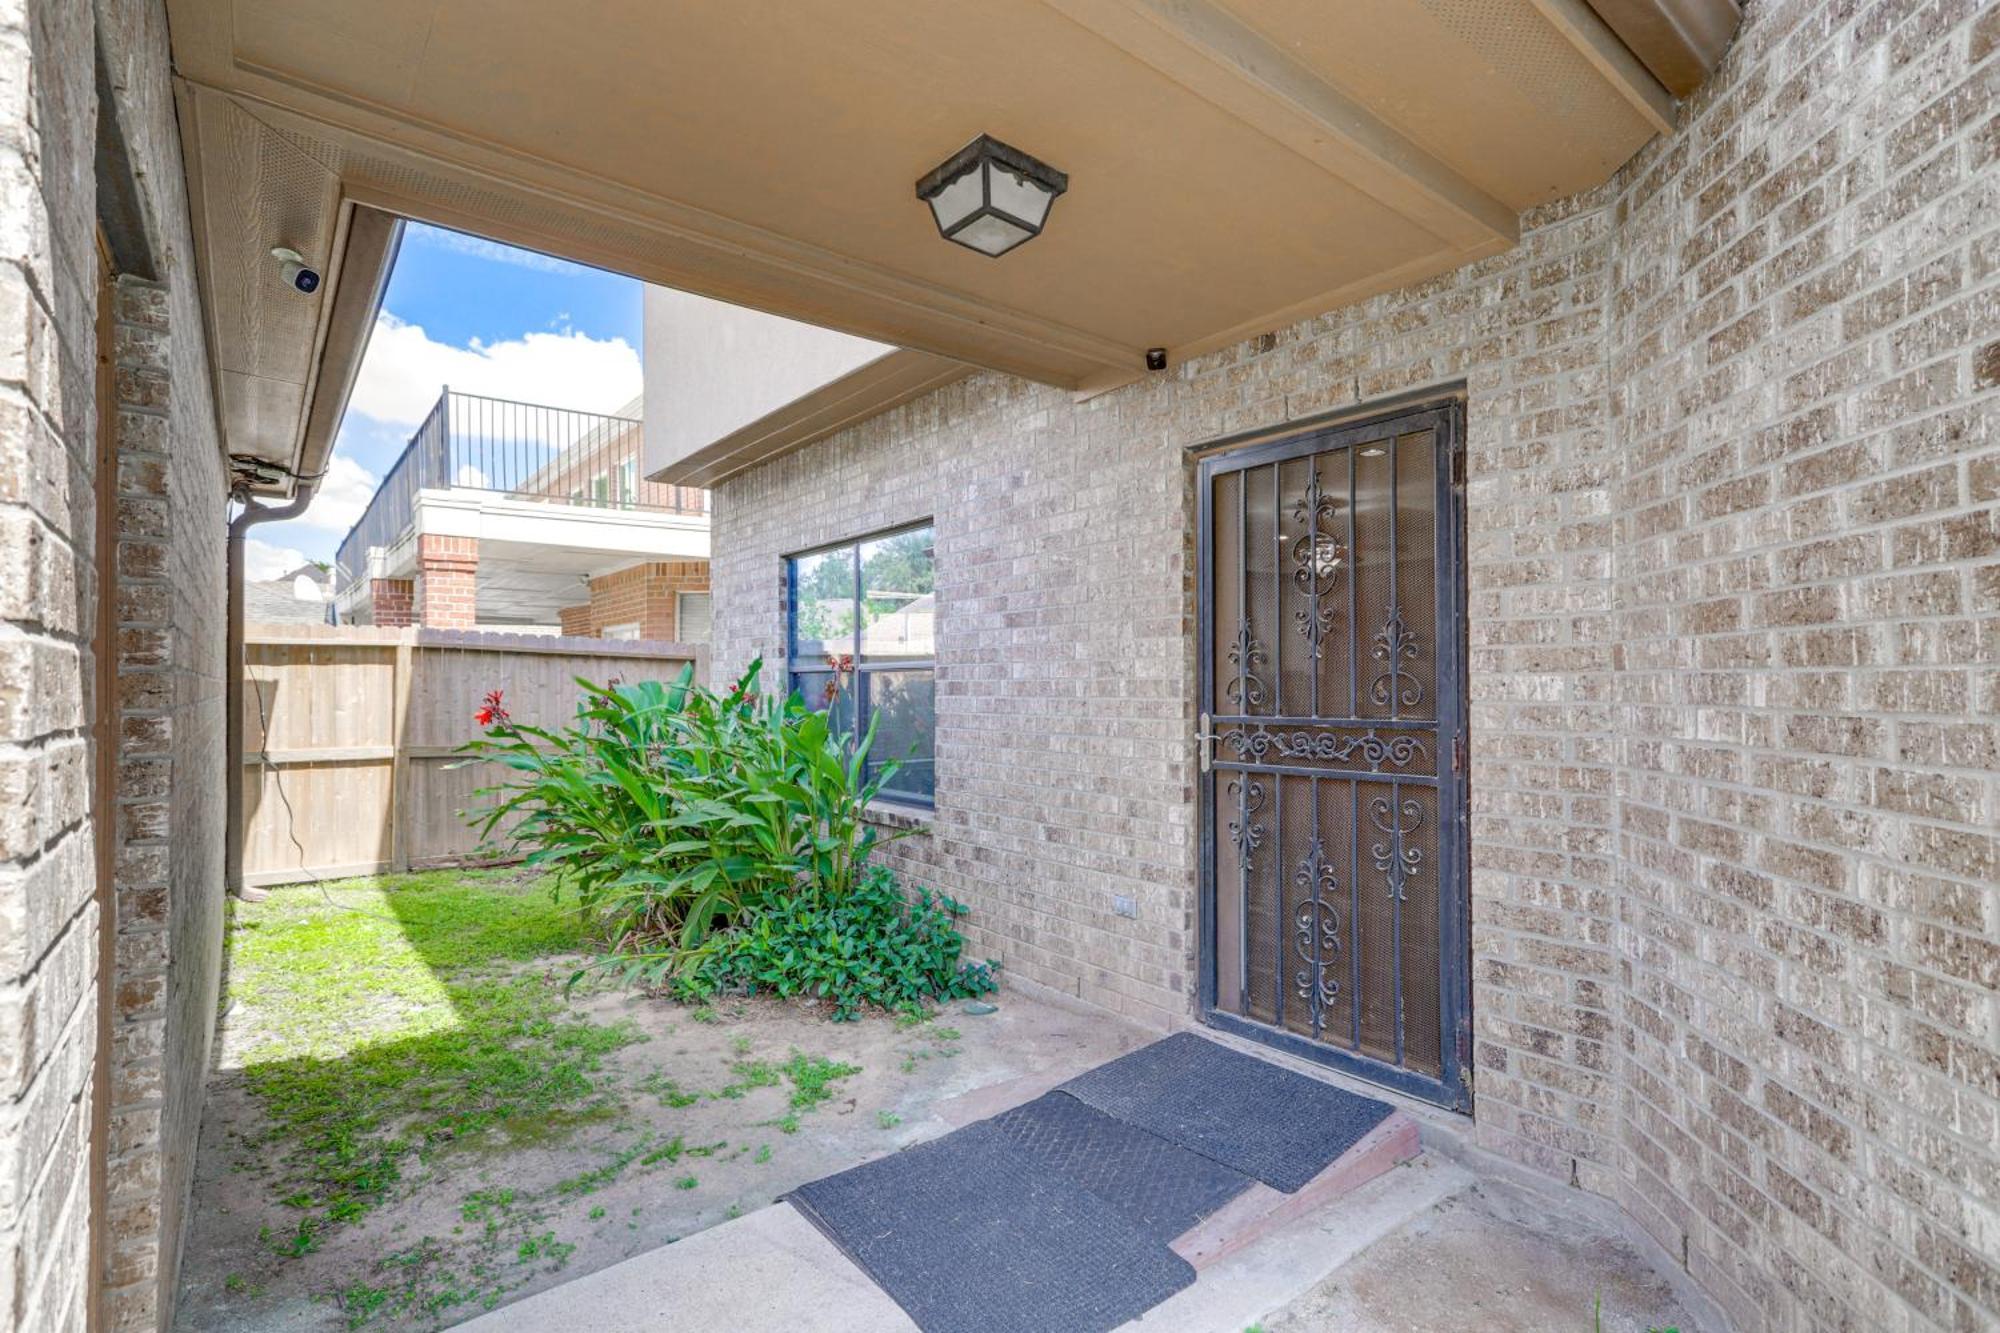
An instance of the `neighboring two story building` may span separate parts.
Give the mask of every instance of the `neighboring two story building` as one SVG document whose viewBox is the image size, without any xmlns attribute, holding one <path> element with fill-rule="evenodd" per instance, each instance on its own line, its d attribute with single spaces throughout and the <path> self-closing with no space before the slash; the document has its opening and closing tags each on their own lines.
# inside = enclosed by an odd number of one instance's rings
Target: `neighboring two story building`
<svg viewBox="0 0 2000 1333">
<path fill-rule="evenodd" d="M 498 399 L 445 390 L 339 548 L 337 610 L 343 623 L 464 628 L 479 626 L 590 637 L 704 642 L 708 632 L 708 493 L 696 487 L 645 481 L 640 473 L 642 398 L 609 415 Z"/>
</svg>

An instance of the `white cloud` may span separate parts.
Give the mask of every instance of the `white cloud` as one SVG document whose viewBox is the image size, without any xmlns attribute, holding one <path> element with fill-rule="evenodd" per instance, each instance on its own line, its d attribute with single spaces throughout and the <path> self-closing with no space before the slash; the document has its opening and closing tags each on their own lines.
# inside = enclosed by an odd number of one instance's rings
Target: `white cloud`
<svg viewBox="0 0 2000 1333">
<path fill-rule="evenodd" d="M 318 484 L 311 502 L 299 521 L 310 527 L 344 535 L 366 509 L 377 485 L 377 478 L 352 458 L 336 452 L 331 458 L 325 475 Z"/>
<path fill-rule="evenodd" d="M 246 580 L 252 582 L 268 581 L 279 578 L 306 562 L 306 555 L 294 548 L 276 546 L 253 537 L 246 537 L 244 545 L 244 567 Z"/>
<path fill-rule="evenodd" d="M 535 251 L 510 246 L 468 234 L 437 227 L 423 226 L 411 230 L 408 238 L 419 243 L 494 262 L 504 263 L 540 272 L 561 273 L 587 271 L 583 266 Z"/>
<path fill-rule="evenodd" d="M 492 482 L 480 468 L 468 463 L 459 466 L 454 476 L 454 484 L 458 486 L 479 489 L 492 489 Z"/>
<path fill-rule="evenodd" d="M 514 339 L 457 347 L 432 340 L 421 325 L 409 323 L 386 311 L 379 315 L 349 404 L 350 410 L 383 421 L 415 427 L 428 414 L 445 385 L 456 391 L 596 413 L 612 413 L 642 392 L 643 380 L 639 352 L 621 338 L 598 339 L 572 329 L 553 332 L 529 331 Z"/>
</svg>

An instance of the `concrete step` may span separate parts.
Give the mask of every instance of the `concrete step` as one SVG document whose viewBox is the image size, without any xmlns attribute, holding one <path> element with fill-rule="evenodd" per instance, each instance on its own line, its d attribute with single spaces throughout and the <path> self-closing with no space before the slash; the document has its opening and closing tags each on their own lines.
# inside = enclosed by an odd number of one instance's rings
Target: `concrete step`
<svg viewBox="0 0 2000 1333">
<path fill-rule="evenodd" d="M 1416 1158 L 1420 1150 L 1417 1122 L 1397 1110 L 1298 1191 L 1287 1195 L 1259 1181 L 1171 1243 L 1171 1249 L 1200 1271 L 1303 1218 L 1330 1207 L 1342 1197 L 1403 1162 Z"/>
</svg>

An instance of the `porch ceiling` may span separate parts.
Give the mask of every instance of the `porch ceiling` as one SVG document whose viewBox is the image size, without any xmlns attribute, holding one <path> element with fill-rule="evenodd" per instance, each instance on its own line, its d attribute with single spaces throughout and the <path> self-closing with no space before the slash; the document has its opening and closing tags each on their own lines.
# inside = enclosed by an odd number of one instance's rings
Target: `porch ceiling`
<svg viewBox="0 0 2000 1333">
<path fill-rule="evenodd" d="M 1136 377 L 1148 346 L 1187 356 L 1508 247 L 1519 210 L 1600 182 L 1668 120 L 1672 99 L 1583 0 L 996 0 L 977 5 L 841 0 L 569 0 L 168 0 L 176 64 L 195 120 L 229 124 L 231 135 L 190 138 L 245 190 L 270 194 L 284 182 L 255 165 L 296 159 L 320 166 L 338 186 L 322 200 L 352 200 L 614 268 L 662 284 L 1087 391 Z M 982 130 L 1044 158 L 1071 176 L 1043 237 L 996 262 L 941 241 L 912 187 L 918 177 Z M 253 246 L 217 239 L 210 209 L 211 272 L 255 273 Z"/>
</svg>

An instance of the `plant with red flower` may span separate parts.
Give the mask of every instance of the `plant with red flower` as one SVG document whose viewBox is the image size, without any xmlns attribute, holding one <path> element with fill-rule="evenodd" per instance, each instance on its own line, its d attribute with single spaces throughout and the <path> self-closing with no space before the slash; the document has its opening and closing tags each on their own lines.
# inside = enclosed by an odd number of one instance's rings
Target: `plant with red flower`
<svg viewBox="0 0 2000 1333">
<path fill-rule="evenodd" d="M 484 729 L 491 730 L 508 723 L 510 716 L 503 702 L 503 691 L 497 688 L 488 692 L 484 698 L 483 704 L 474 714 L 475 722 Z"/>
</svg>

